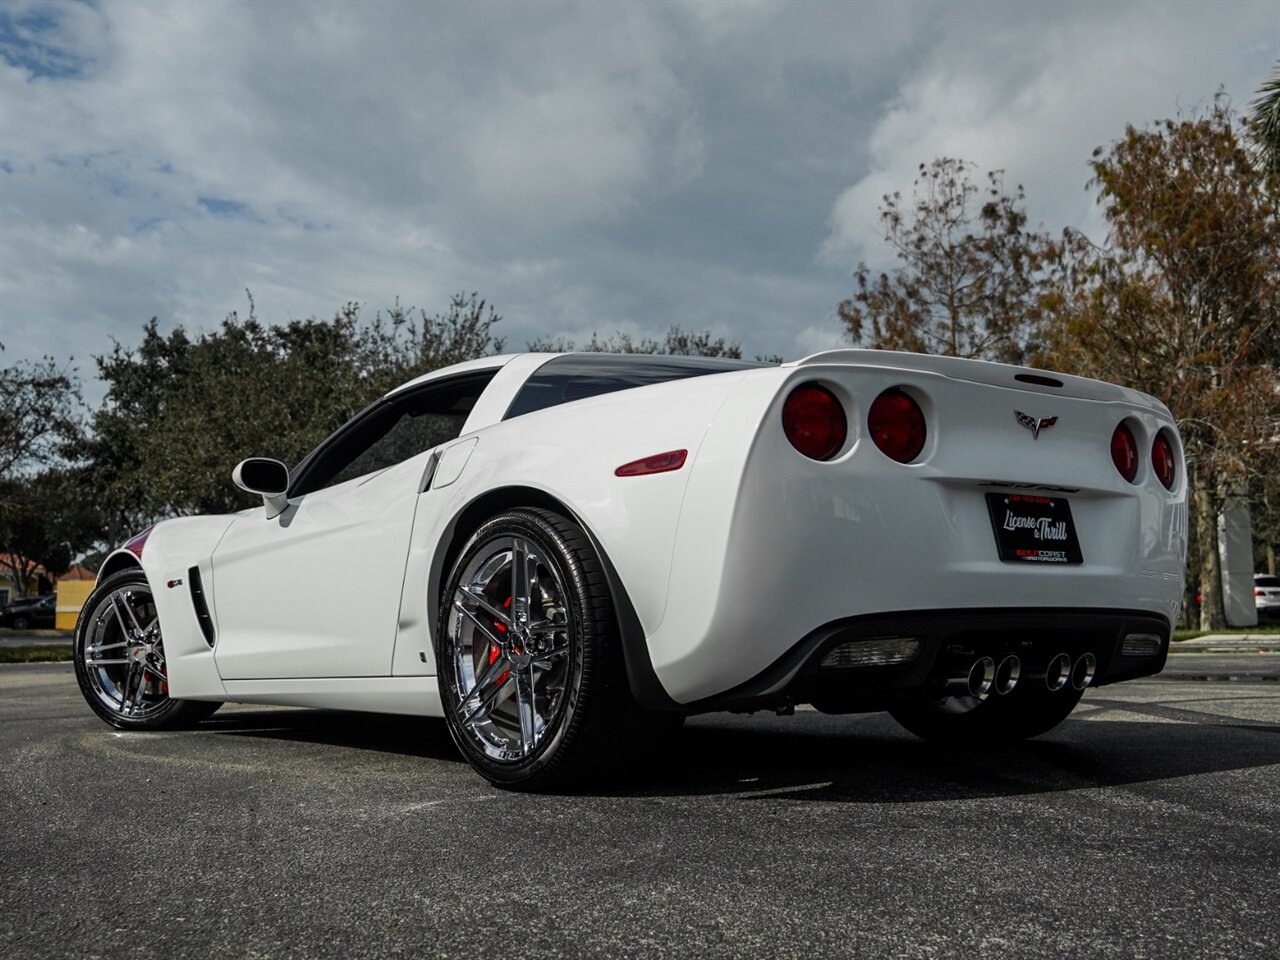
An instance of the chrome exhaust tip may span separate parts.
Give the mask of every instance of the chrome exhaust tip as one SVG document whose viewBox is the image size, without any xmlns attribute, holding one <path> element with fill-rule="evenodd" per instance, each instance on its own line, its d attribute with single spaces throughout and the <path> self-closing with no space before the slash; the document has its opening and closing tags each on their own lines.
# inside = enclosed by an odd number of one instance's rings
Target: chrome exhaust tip
<svg viewBox="0 0 1280 960">
<path fill-rule="evenodd" d="M 1070 656 L 1064 652 L 1054 657 L 1050 662 L 1045 675 L 1045 682 L 1048 689 L 1055 692 L 1063 689 L 1069 681 L 1072 673 L 1072 662 Z"/>
<path fill-rule="evenodd" d="M 1021 661 L 1016 655 L 1008 655 L 996 666 L 993 685 L 996 692 L 1001 695 L 1006 695 L 1012 692 L 1017 686 L 1021 676 Z"/>
<path fill-rule="evenodd" d="M 1071 670 L 1070 679 L 1073 688 L 1078 691 L 1082 691 L 1091 684 L 1095 676 L 1097 663 L 1096 658 L 1092 653 L 1087 652 L 1076 660 Z"/>
<path fill-rule="evenodd" d="M 995 671 L 995 665 L 992 658 L 984 656 L 975 661 L 969 672 L 967 679 L 968 692 L 972 696 L 980 700 L 985 698 L 989 693 L 993 683 Z"/>
<path fill-rule="evenodd" d="M 960 696 L 968 696 L 981 700 L 985 699 L 991 691 L 995 674 L 995 665 L 993 659 L 985 656 L 975 660 L 965 675 L 951 678 L 947 682 L 948 692 Z"/>
</svg>

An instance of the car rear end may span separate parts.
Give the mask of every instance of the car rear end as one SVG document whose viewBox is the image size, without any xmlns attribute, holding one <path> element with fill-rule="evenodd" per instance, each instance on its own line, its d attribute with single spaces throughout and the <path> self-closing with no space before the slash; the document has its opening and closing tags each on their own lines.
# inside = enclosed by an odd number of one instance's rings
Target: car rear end
<svg viewBox="0 0 1280 960">
<path fill-rule="evenodd" d="M 1035 682 L 1100 684 L 1156 672 L 1162 667 L 1181 596 L 1186 539 L 1186 483 L 1180 440 L 1166 407 L 1144 394 L 1099 382 L 1005 365 L 874 351 L 833 351 L 778 369 L 749 373 L 726 401 L 697 454 L 681 514 L 667 613 L 649 645 L 656 673 L 674 700 L 693 707 L 775 705 L 809 701 L 834 710 L 870 709 L 965 684 L 1007 682 L 1010 668 Z"/>
<path fill-rule="evenodd" d="M 1254 577 L 1254 592 L 1256 612 L 1259 623 L 1270 622 L 1280 620 L 1280 576 L 1259 574 Z"/>
</svg>

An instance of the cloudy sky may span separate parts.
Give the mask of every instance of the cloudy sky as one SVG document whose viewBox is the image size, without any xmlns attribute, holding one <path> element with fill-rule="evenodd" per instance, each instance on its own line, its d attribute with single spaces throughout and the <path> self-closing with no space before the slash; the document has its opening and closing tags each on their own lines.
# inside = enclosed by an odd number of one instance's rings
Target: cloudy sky
<svg viewBox="0 0 1280 960">
<path fill-rule="evenodd" d="M 137 341 L 144 320 L 209 329 L 253 294 L 261 319 L 330 316 L 345 301 L 443 308 L 454 291 L 477 291 L 497 306 L 511 348 L 541 335 L 660 334 L 673 324 L 738 340 L 747 352 L 796 356 L 839 342 L 834 306 L 850 292 L 852 266 L 884 257 L 875 211 L 882 193 L 909 188 L 917 165 L 940 155 L 960 156 L 1026 185 L 1031 220 L 1055 231 L 1068 224 L 1101 234 L 1098 214 L 1085 187 L 1089 152 L 1139 125 L 1207 104 L 1220 87 L 1245 107 L 1280 55 L 1280 2 L 813 2 L 527 3 L 307 2 L 59 2 L 0 0 L 0 335 L 2 364 L 47 353 L 92 371 L 91 355 Z"/>
</svg>

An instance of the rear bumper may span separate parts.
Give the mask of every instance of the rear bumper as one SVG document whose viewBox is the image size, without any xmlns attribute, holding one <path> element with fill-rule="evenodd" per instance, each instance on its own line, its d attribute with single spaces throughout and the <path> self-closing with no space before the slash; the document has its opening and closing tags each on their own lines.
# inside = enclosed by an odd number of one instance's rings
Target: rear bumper
<svg viewBox="0 0 1280 960">
<path fill-rule="evenodd" d="M 851 617 L 827 623 L 807 635 L 765 670 L 726 692 L 685 705 L 692 712 L 731 709 L 781 708 L 798 703 L 812 703 L 829 712 L 873 711 L 906 701 L 935 699 L 943 695 L 946 678 L 978 657 L 988 656 L 997 662 L 1012 654 L 1021 660 L 1027 683 L 1033 682 L 1055 656 L 1065 653 L 1074 659 L 1091 652 L 1098 662 L 1092 687 L 1157 674 L 1165 665 L 1170 635 L 1170 621 L 1142 611 L 1046 608 L 999 608 L 926 611 Z M 919 641 L 915 654 L 902 662 L 865 666 L 824 666 L 823 661 L 838 648 L 857 651 L 859 645 L 884 641 L 888 638 Z M 1140 643 L 1124 641 L 1133 635 L 1149 638 Z"/>
</svg>

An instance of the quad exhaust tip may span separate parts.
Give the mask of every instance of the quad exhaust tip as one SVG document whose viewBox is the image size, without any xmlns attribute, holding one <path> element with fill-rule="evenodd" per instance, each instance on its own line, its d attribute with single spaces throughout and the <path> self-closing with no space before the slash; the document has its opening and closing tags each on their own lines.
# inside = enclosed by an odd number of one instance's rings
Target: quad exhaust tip
<svg viewBox="0 0 1280 960">
<path fill-rule="evenodd" d="M 989 657 L 981 657 L 973 664 L 968 675 L 967 684 L 970 695 L 980 700 L 985 698 L 989 693 L 993 684 L 995 669 L 994 661 Z"/>
<path fill-rule="evenodd" d="M 993 685 L 996 692 L 1001 695 L 1006 695 L 1012 692 L 1017 686 L 1021 676 L 1021 661 L 1016 655 L 1009 655 L 1002 659 L 1000 663 L 996 666 Z"/>
<path fill-rule="evenodd" d="M 1070 681 L 1075 690 L 1082 691 L 1091 684 L 1096 673 L 1097 662 L 1095 656 L 1091 653 L 1087 652 L 1076 660 L 1071 670 Z"/>
<path fill-rule="evenodd" d="M 1062 690 L 1071 679 L 1072 669 L 1072 661 L 1069 655 L 1065 653 L 1059 653 L 1050 662 L 1045 675 L 1045 682 L 1048 689 L 1054 692 Z"/>
<path fill-rule="evenodd" d="M 948 690 L 956 695 L 967 695 L 979 700 L 985 699 L 989 694 L 993 686 L 996 670 L 995 663 L 991 657 L 984 656 L 975 660 L 966 675 L 950 678 L 947 683 Z"/>
</svg>

